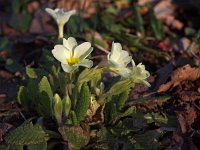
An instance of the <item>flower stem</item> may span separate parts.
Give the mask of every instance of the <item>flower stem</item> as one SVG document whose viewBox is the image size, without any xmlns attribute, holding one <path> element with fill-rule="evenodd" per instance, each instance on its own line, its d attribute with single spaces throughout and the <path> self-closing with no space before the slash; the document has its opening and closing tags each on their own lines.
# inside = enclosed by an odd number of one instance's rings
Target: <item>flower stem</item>
<svg viewBox="0 0 200 150">
<path fill-rule="evenodd" d="M 58 27 L 59 32 L 58 30 L 59 34 L 58 38 L 60 39 L 63 38 L 64 26 L 63 24 L 59 24 Z"/>
</svg>

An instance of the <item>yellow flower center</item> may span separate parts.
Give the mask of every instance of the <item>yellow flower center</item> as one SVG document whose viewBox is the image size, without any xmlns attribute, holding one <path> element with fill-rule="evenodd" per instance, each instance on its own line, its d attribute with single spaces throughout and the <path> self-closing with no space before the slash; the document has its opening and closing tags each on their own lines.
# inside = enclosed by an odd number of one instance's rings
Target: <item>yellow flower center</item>
<svg viewBox="0 0 200 150">
<path fill-rule="evenodd" d="M 79 61 L 79 58 L 75 58 L 72 56 L 68 57 L 70 58 L 66 58 L 67 63 L 70 65 L 75 65 L 73 64 L 79 63 L 80 59 Z"/>
</svg>

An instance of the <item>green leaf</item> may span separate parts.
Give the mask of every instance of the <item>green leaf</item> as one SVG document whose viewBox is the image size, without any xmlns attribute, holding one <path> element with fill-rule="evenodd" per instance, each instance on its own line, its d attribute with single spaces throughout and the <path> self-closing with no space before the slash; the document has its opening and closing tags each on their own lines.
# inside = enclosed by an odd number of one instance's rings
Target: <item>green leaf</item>
<svg viewBox="0 0 200 150">
<path fill-rule="evenodd" d="M 12 14 L 10 19 L 9 21 L 9 25 L 14 28 L 20 31 L 25 32 L 28 30 L 31 23 L 32 17 L 30 13 L 24 11 L 23 13 L 14 13 Z"/>
<path fill-rule="evenodd" d="M 28 84 L 27 89 L 28 94 L 26 95 L 28 95 L 28 99 L 30 99 L 30 104 L 31 102 L 30 106 L 34 108 L 34 105 L 35 107 L 38 103 L 39 99 L 38 97 L 39 93 L 38 88 L 38 83 L 35 81 L 30 79 Z"/>
<path fill-rule="evenodd" d="M 49 82 L 46 76 L 44 76 L 41 80 L 39 84 L 39 91 L 41 92 L 45 92 L 49 97 L 50 98 L 52 99 L 53 97 L 53 93 Z"/>
<path fill-rule="evenodd" d="M 97 147 L 104 150 L 114 150 L 119 149 L 119 140 L 118 142 L 116 135 L 115 137 L 112 133 L 111 134 L 107 128 L 104 127 L 100 129 L 97 135 L 98 139 L 98 140 L 97 144 L 98 143 Z"/>
<path fill-rule="evenodd" d="M 42 129 L 42 126 L 38 125 L 39 124 L 34 125 L 31 123 L 27 123 L 29 124 L 25 124 L 19 127 L 14 130 L 13 129 L 10 133 L 6 134 L 5 138 L 5 142 L 9 145 L 29 145 L 42 143 L 46 143 L 48 141 L 49 137 L 47 133 Z"/>
<path fill-rule="evenodd" d="M 128 97 L 130 90 L 126 90 L 128 91 L 125 91 L 120 94 L 118 100 L 117 98 L 117 103 L 116 101 L 118 111 L 120 111 L 124 105 L 128 98 Z"/>
<path fill-rule="evenodd" d="M 17 100 L 19 104 L 21 104 L 26 111 L 29 110 L 30 104 L 29 99 L 27 95 L 27 91 L 25 87 L 24 86 L 20 86 L 18 91 L 17 94 Z"/>
<path fill-rule="evenodd" d="M 79 123 L 77 119 L 76 113 L 73 111 L 71 111 L 70 116 L 71 114 L 71 118 L 73 125 L 78 125 Z"/>
<path fill-rule="evenodd" d="M 27 149 L 30 150 L 47 150 L 47 143 L 46 142 L 44 143 L 35 144 L 31 145 L 28 145 Z"/>
<path fill-rule="evenodd" d="M 105 122 L 108 124 L 112 123 L 112 118 L 115 118 L 113 117 L 118 115 L 117 112 L 116 104 L 114 103 L 112 102 L 114 101 L 109 101 L 111 102 L 106 103 L 105 108 Z"/>
<path fill-rule="evenodd" d="M 154 11 L 152 7 L 148 13 L 150 19 L 150 23 L 151 29 L 152 30 L 154 35 L 157 40 L 160 40 L 164 38 L 163 28 L 161 22 L 158 20 L 156 18 L 154 14 Z"/>
<path fill-rule="evenodd" d="M 37 109 L 38 113 L 44 117 L 48 118 L 52 116 L 53 114 L 53 93 L 51 89 L 51 87 L 48 81 L 47 77 L 44 76 L 41 80 L 39 84 L 39 95 L 38 95 L 39 97 L 38 104 L 36 104 Z"/>
<path fill-rule="evenodd" d="M 9 146 L 5 144 L 0 144 L 0 149 L 3 150 L 10 150 L 10 146 Z"/>
<path fill-rule="evenodd" d="M 78 78 L 77 82 L 80 86 L 81 85 L 85 82 L 86 82 L 90 81 L 94 79 L 95 79 L 98 75 L 99 77 L 102 72 L 102 70 L 97 68 L 89 68 L 91 69 L 86 69 L 82 71 Z"/>
<path fill-rule="evenodd" d="M 71 17 L 67 24 L 68 31 L 70 31 L 70 33 L 75 34 L 78 32 L 79 28 L 78 24 L 81 22 L 79 21 L 81 18 L 77 16 L 73 16 L 72 19 Z"/>
<path fill-rule="evenodd" d="M 44 68 L 47 69 L 48 72 L 52 73 L 52 67 L 54 66 L 55 62 L 55 60 L 51 52 L 51 51 L 44 49 L 43 48 L 43 53 L 41 61 L 42 61 L 43 64 L 44 62 Z"/>
<path fill-rule="evenodd" d="M 127 80 L 122 80 L 114 84 L 111 88 L 106 94 L 106 96 L 118 95 L 123 92 L 127 91 L 135 84 L 129 79 L 125 79 Z"/>
<path fill-rule="evenodd" d="M 71 101 L 69 96 L 68 95 L 65 97 L 64 98 L 62 101 L 63 109 L 63 113 L 64 117 L 66 117 L 67 118 L 71 109 Z"/>
<path fill-rule="evenodd" d="M 62 122 L 62 114 L 63 108 L 61 99 L 59 95 L 57 94 L 55 94 L 54 99 L 54 115 L 56 119 L 58 124 L 60 125 Z"/>
<path fill-rule="evenodd" d="M 23 69 L 22 65 L 21 65 L 16 61 L 13 60 L 9 58 L 9 59 L 6 60 L 6 63 L 5 68 L 9 71 L 14 73 L 18 71 L 21 71 Z"/>
<path fill-rule="evenodd" d="M 134 13 L 135 17 L 134 15 L 135 19 L 135 26 L 137 31 L 143 33 L 143 35 L 145 31 L 144 28 L 143 23 L 144 25 L 143 20 L 143 19 L 140 13 L 140 6 L 136 5 L 133 6 Z"/>
<path fill-rule="evenodd" d="M 26 74 L 27 74 L 29 78 L 36 79 L 43 76 L 47 75 L 49 74 L 45 71 L 39 68 L 34 68 L 26 67 Z"/>
<path fill-rule="evenodd" d="M 177 123 L 176 117 L 167 115 L 166 114 L 154 113 L 148 113 L 144 115 L 144 119 L 148 122 L 146 123 L 150 123 L 155 122 L 163 126 L 164 127 L 171 127 L 169 128 L 174 127 L 176 127 Z"/>
<path fill-rule="evenodd" d="M 163 135 L 163 131 L 162 131 L 159 129 L 155 130 L 148 131 L 143 134 L 139 135 L 135 135 L 134 137 L 136 140 L 136 145 L 135 143 L 134 147 L 136 150 L 138 146 L 139 147 L 142 149 L 146 150 L 146 149 L 150 150 L 154 150 L 162 148 L 161 147 L 160 142 L 158 141 L 161 136 Z"/>
<path fill-rule="evenodd" d="M 134 106 L 130 107 L 124 112 L 122 113 L 117 113 L 112 115 L 112 117 L 110 121 L 111 124 L 113 124 L 119 120 L 120 118 L 130 116 L 134 114 L 135 112 L 136 114 L 136 107 Z"/>
<path fill-rule="evenodd" d="M 188 27 L 184 28 L 184 31 L 187 36 L 194 36 L 196 33 L 197 31 L 193 28 Z"/>
<path fill-rule="evenodd" d="M 67 86 L 68 82 L 67 84 L 68 80 L 67 78 L 64 74 L 60 73 L 59 76 L 58 80 L 59 78 L 59 84 L 61 92 L 62 90 L 63 95 L 67 95 L 68 94 L 67 90 Z"/>
<path fill-rule="evenodd" d="M 85 130 L 84 128 L 84 130 L 79 126 L 73 126 L 71 127 L 63 126 L 58 129 L 62 136 L 64 141 L 68 142 L 68 148 L 71 150 L 78 150 L 82 148 L 84 146 L 89 142 L 89 138 L 90 138 L 89 133 L 86 128 Z"/>
<path fill-rule="evenodd" d="M 156 113 L 148 113 L 144 115 L 144 117 L 147 121 L 149 123 L 155 122 L 163 124 L 167 124 L 168 120 L 167 116 L 164 114 L 160 115 L 162 114 Z"/>
<path fill-rule="evenodd" d="M 87 114 L 87 110 L 88 110 L 91 99 L 89 98 L 91 98 L 91 94 L 89 90 L 89 88 L 86 82 L 85 85 L 84 83 L 79 94 L 76 106 L 75 111 L 77 118 L 78 122 L 82 121 L 85 117 Z"/>
<path fill-rule="evenodd" d="M 163 95 L 159 96 L 153 96 L 141 98 L 133 100 L 131 100 L 125 105 L 127 106 L 138 105 L 143 104 L 141 105 L 146 105 L 154 103 L 156 104 L 157 103 L 161 104 L 168 101 L 170 98 L 171 100 L 171 96 L 167 95 Z"/>
</svg>

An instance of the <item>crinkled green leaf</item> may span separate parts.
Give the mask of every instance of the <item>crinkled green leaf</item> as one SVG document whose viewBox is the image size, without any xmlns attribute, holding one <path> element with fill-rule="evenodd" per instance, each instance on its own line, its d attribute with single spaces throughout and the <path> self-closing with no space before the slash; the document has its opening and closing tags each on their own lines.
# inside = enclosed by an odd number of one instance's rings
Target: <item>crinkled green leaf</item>
<svg viewBox="0 0 200 150">
<path fill-rule="evenodd" d="M 36 79 L 43 76 L 47 75 L 49 74 L 45 71 L 39 68 L 34 68 L 26 67 L 26 73 L 30 79 L 31 78 Z"/>
<path fill-rule="evenodd" d="M 63 126 L 58 129 L 62 136 L 64 141 L 68 142 L 68 146 L 69 150 L 78 150 L 87 144 L 89 141 L 90 135 L 89 137 L 89 132 L 87 132 L 87 129 L 83 129 L 79 126 L 73 126 L 71 127 Z"/>
<path fill-rule="evenodd" d="M 38 104 L 36 104 L 37 109 L 40 115 L 44 116 L 42 117 L 47 117 L 47 118 L 52 116 L 53 114 L 53 106 L 52 108 L 53 102 L 53 93 L 49 82 L 47 78 L 47 77 L 44 76 L 41 80 L 39 84 L 39 97 Z"/>
<path fill-rule="evenodd" d="M 129 79 L 125 79 L 127 80 L 122 80 L 114 84 L 106 94 L 107 96 L 118 95 L 123 92 L 126 91 L 128 91 L 132 86 L 133 88 L 134 83 Z"/>
<path fill-rule="evenodd" d="M 45 142 L 43 143 L 36 144 L 28 145 L 27 148 L 29 150 L 47 150 L 47 143 Z"/>
<path fill-rule="evenodd" d="M 78 78 L 77 83 L 79 84 L 83 84 L 81 83 L 87 82 L 93 79 L 98 75 L 101 74 L 102 70 L 97 68 L 93 68 L 89 69 L 86 69 L 82 71 Z"/>
<path fill-rule="evenodd" d="M 31 104 L 29 98 L 27 94 L 28 94 L 27 91 L 27 90 L 24 86 L 20 86 L 18 91 L 17 94 L 17 100 L 19 104 L 21 104 L 26 111 L 28 110 Z"/>
<path fill-rule="evenodd" d="M 28 145 L 33 144 L 46 143 L 48 141 L 49 137 L 48 135 L 39 124 L 34 125 L 31 123 L 27 123 L 29 124 L 25 124 L 13 130 L 7 134 L 6 133 L 5 140 L 8 145 Z"/>
<path fill-rule="evenodd" d="M 80 92 L 78 98 L 76 106 L 75 111 L 77 118 L 78 122 L 82 121 L 85 117 L 87 114 L 87 110 L 88 110 L 91 99 L 91 94 L 88 86 L 86 82 L 82 87 Z"/>
</svg>

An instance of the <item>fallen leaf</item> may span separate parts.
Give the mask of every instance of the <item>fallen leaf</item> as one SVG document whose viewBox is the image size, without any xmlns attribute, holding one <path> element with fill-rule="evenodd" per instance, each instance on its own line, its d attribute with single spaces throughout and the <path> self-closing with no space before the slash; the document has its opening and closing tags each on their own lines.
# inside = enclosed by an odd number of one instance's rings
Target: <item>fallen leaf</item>
<svg viewBox="0 0 200 150">
<path fill-rule="evenodd" d="M 176 113 L 177 117 L 181 130 L 182 133 L 186 133 L 191 131 L 192 130 L 191 126 L 194 122 L 197 117 L 197 115 L 194 107 L 190 107 L 188 104 L 185 111 L 177 112 Z"/>
<path fill-rule="evenodd" d="M 34 2 L 30 2 L 27 6 L 27 9 L 29 13 L 32 13 L 39 8 L 39 2 L 35 1 L 32 1 Z"/>
<path fill-rule="evenodd" d="M 200 93 L 192 91 L 183 91 L 179 93 L 178 93 L 181 100 L 186 102 L 190 101 L 194 101 L 200 99 Z"/>
<path fill-rule="evenodd" d="M 144 4 L 149 3 L 152 2 L 150 3 L 157 1 L 155 0 L 138 0 L 138 4 L 141 5 L 146 5 Z"/>
<path fill-rule="evenodd" d="M 171 81 L 167 82 L 166 84 L 162 84 L 157 91 L 158 92 L 163 92 L 167 91 L 172 85 L 174 87 L 178 85 L 183 81 L 189 80 L 190 81 L 194 81 L 198 79 L 199 77 L 200 79 L 200 68 L 190 68 L 192 67 L 188 64 L 184 66 L 177 69 L 172 73 L 171 77 Z"/>
<path fill-rule="evenodd" d="M 5 79 L 10 79 L 11 78 L 15 76 L 7 71 L 1 70 L 0 71 L 0 77 L 4 78 Z M 1 83 L 1 82 L 0 81 L 0 83 Z"/>
<path fill-rule="evenodd" d="M 191 43 L 191 42 L 188 38 L 184 37 L 174 43 L 172 46 L 172 48 L 176 51 L 180 51 L 178 52 L 182 51 L 186 51 L 189 47 Z"/>
<path fill-rule="evenodd" d="M 12 128 L 12 125 L 7 123 L 0 123 L 0 141 L 3 141 L 3 136 L 7 133 L 5 132 L 9 132 L 7 131 Z"/>
<path fill-rule="evenodd" d="M 94 2 L 93 0 L 79 0 L 81 1 L 73 0 L 59 0 L 57 3 L 57 7 L 60 8 L 66 8 L 67 10 L 76 9 L 77 11 L 80 10 L 81 14 L 79 14 L 83 17 L 87 18 L 91 17 L 95 12 L 96 14 L 96 6 L 98 2 Z"/>
<path fill-rule="evenodd" d="M 52 25 L 48 23 L 51 19 L 51 18 L 44 10 L 40 9 L 38 9 L 35 13 L 30 26 L 29 31 L 31 33 L 37 34 L 42 33 L 49 33 L 53 34 L 57 32 L 56 31 Z"/>
<path fill-rule="evenodd" d="M 99 106 L 96 111 L 94 115 L 92 116 L 87 116 L 86 122 L 90 124 L 97 124 L 105 122 L 104 121 L 104 116 L 103 111 L 104 113 L 104 107 L 105 105 L 101 106 Z"/>
<path fill-rule="evenodd" d="M 6 95 L 4 94 L 0 94 L 0 104 L 4 102 L 6 99 Z"/>
<path fill-rule="evenodd" d="M 160 19 L 164 19 L 165 20 L 167 16 L 172 15 L 174 14 L 176 6 L 175 8 L 175 5 L 172 4 L 172 0 L 163 0 L 159 2 L 158 3 L 154 8 L 155 13 L 156 17 Z"/>
<path fill-rule="evenodd" d="M 8 56 L 9 55 L 7 51 L 0 51 L 0 59 L 6 60 Z"/>
<path fill-rule="evenodd" d="M 156 71 L 157 77 L 156 75 L 156 79 L 152 86 L 150 88 L 151 91 L 156 91 L 160 86 L 160 85 L 165 83 L 173 71 L 174 68 L 174 64 L 172 63 L 170 63 L 168 64 Z"/>
<path fill-rule="evenodd" d="M 172 24 L 172 27 L 176 29 L 181 30 L 182 29 L 184 25 L 181 21 L 177 20 L 174 20 Z"/>
<path fill-rule="evenodd" d="M 6 24 L 4 24 L 6 23 L 2 24 L 1 29 L 4 35 L 8 35 L 8 36 L 12 35 L 13 36 L 19 36 L 21 33 L 14 29 L 10 27 Z"/>
<path fill-rule="evenodd" d="M 85 36 L 86 40 L 92 43 L 94 44 L 92 45 L 94 45 L 100 50 L 106 53 L 109 53 L 109 51 L 107 50 L 109 47 L 108 43 L 104 40 L 100 33 L 96 32 L 91 32 L 93 33 L 86 33 Z"/>
</svg>

